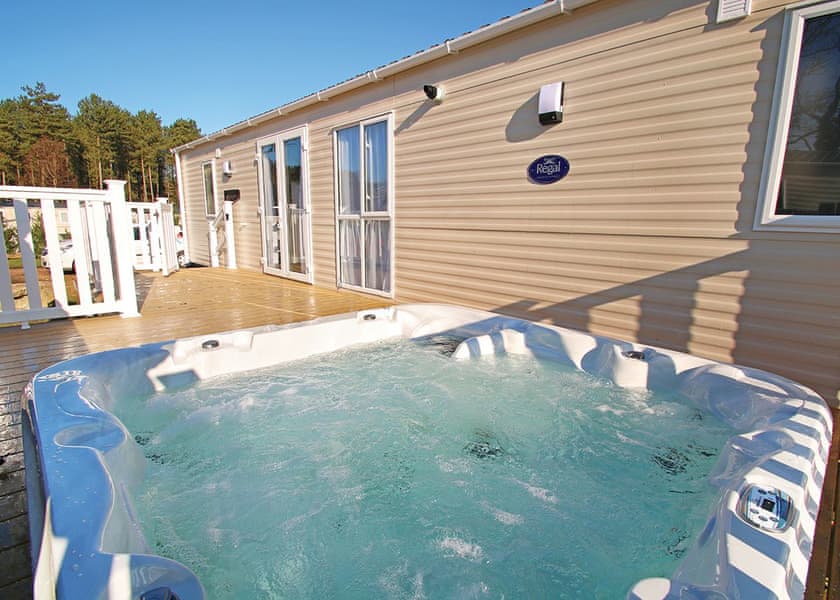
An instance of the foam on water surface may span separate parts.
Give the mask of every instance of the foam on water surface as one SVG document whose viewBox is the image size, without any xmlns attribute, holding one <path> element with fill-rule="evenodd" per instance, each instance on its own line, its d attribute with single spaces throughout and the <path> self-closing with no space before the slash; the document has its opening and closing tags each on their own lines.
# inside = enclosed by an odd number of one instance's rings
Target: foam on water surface
<svg viewBox="0 0 840 600">
<path fill-rule="evenodd" d="M 211 597 L 311 598 L 498 597 L 619 598 L 640 578 L 671 573 L 704 524 L 714 492 L 706 479 L 730 431 L 714 418 L 670 396 L 628 390 L 550 362 L 514 356 L 459 362 L 432 348 L 391 341 L 199 383 L 192 387 L 119 404 L 118 413 L 148 457 L 147 480 L 133 495 L 153 550 L 194 568 Z"/>
</svg>

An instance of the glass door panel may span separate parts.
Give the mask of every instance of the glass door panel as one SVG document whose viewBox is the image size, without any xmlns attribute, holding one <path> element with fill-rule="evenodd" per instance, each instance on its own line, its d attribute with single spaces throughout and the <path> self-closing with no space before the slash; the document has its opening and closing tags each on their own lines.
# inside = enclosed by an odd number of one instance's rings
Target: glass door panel
<svg viewBox="0 0 840 600">
<path fill-rule="evenodd" d="M 339 215 L 358 215 L 361 211 L 361 200 L 360 185 L 361 169 L 359 157 L 360 152 L 359 133 L 359 127 L 357 126 L 337 131 L 338 180 Z"/>
<path fill-rule="evenodd" d="M 305 232 L 307 209 L 304 202 L 302 183 L 302 155 L 301 138 L 297 137 L 284 141 L 284 165 L 285 195 L 287 214 L 286 224 L 287 228 L 286 234 L 288 253 L 288 259 L 289 271 L 305 275 L 308 271 Z"/>
<path fill-rule="evenodd" d="M 261 146 L 262 201 L 265 270 L 281 270 L 283 266 L 282 228 L 279 201 L 277 174 L 277 146 L 273 143 Z"/>
<path fill-rule="evenodd" d="M 364 127 L 365 149 L 365 212 L 388 212 L 388 159 L 387 136 L 387 123 L 383 121 Z"/>
<path fill-rule="evenodd" d="M 365 287 L 382 291 L 386 293 L 390 292 L 390 258 L 391 254 L 390 247 L 390 221 L 385 219 L 378 219 L 365 221 Z"/>
<path fill-rule="evenodd" d="M 361 286 L 362 282 L 361 267 L 361 220 L 341 220 L 339 224 L 340 264 L 340 279 L 342 283 L 357 286 Z"/>
</svg>

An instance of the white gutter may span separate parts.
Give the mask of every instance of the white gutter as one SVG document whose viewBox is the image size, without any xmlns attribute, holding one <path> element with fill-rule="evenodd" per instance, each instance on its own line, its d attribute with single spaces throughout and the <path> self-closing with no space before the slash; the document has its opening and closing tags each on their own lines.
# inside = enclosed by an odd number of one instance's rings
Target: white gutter
<svg viewBox="0 0 840 600">
<path fill-rule="evenodd" d="M 597 0 L 552 0 L 445 42 L 373 70 L 343 82 L 239 122 L 215 132 L 172 149 L 170 152 L 177 153 L 254 126 L 264 121 L 296 111 L 382 79 L 485 42 L 560 14 L 569 14 L 574 10 L 599 1 Z"/>
</svg>

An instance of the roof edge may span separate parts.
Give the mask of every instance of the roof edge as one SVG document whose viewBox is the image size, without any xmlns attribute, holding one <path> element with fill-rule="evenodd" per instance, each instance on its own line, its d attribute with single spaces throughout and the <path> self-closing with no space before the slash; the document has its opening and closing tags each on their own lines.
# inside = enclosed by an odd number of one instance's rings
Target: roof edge
<svg viewBox="0 0 840 600">
<path fill-rule="evenodd" d="M 597 2 L 599 0 L 548 0 L 542 4 L 525 10 L 457 37 L 388 64 L 368 71 L 360 75 L 246 119 L 171 149 L 171 153 L 178 153 L 257 125 L 272 118 L 288 114 L 339 95 L 448 55 L 561 14 L 568 14 L 581 7 Z"/>
</svg>

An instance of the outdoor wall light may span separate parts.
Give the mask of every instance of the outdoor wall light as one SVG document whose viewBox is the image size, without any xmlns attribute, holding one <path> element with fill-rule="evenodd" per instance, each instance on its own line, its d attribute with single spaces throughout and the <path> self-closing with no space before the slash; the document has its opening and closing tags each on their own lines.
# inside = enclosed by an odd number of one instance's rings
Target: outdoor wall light
<svg viewBox="0 0 840 600">
<path fill-rule="evenodd" d="M 541 87 L 539 95 L 538 107 L 539 119 L 540 123 L 544 125 L 549 125 L 562 122 L 563 116 L 563 106 L 564 82 L 551 83 Z"/>
<path fill-rule="evenodd" d="M 441 86 L 437 86 L 429 84 L 423 85 L 423 90 L 427 98 L 437 103 L 442 102 L 445 95 L 445 89 Z"/>
</svg>

